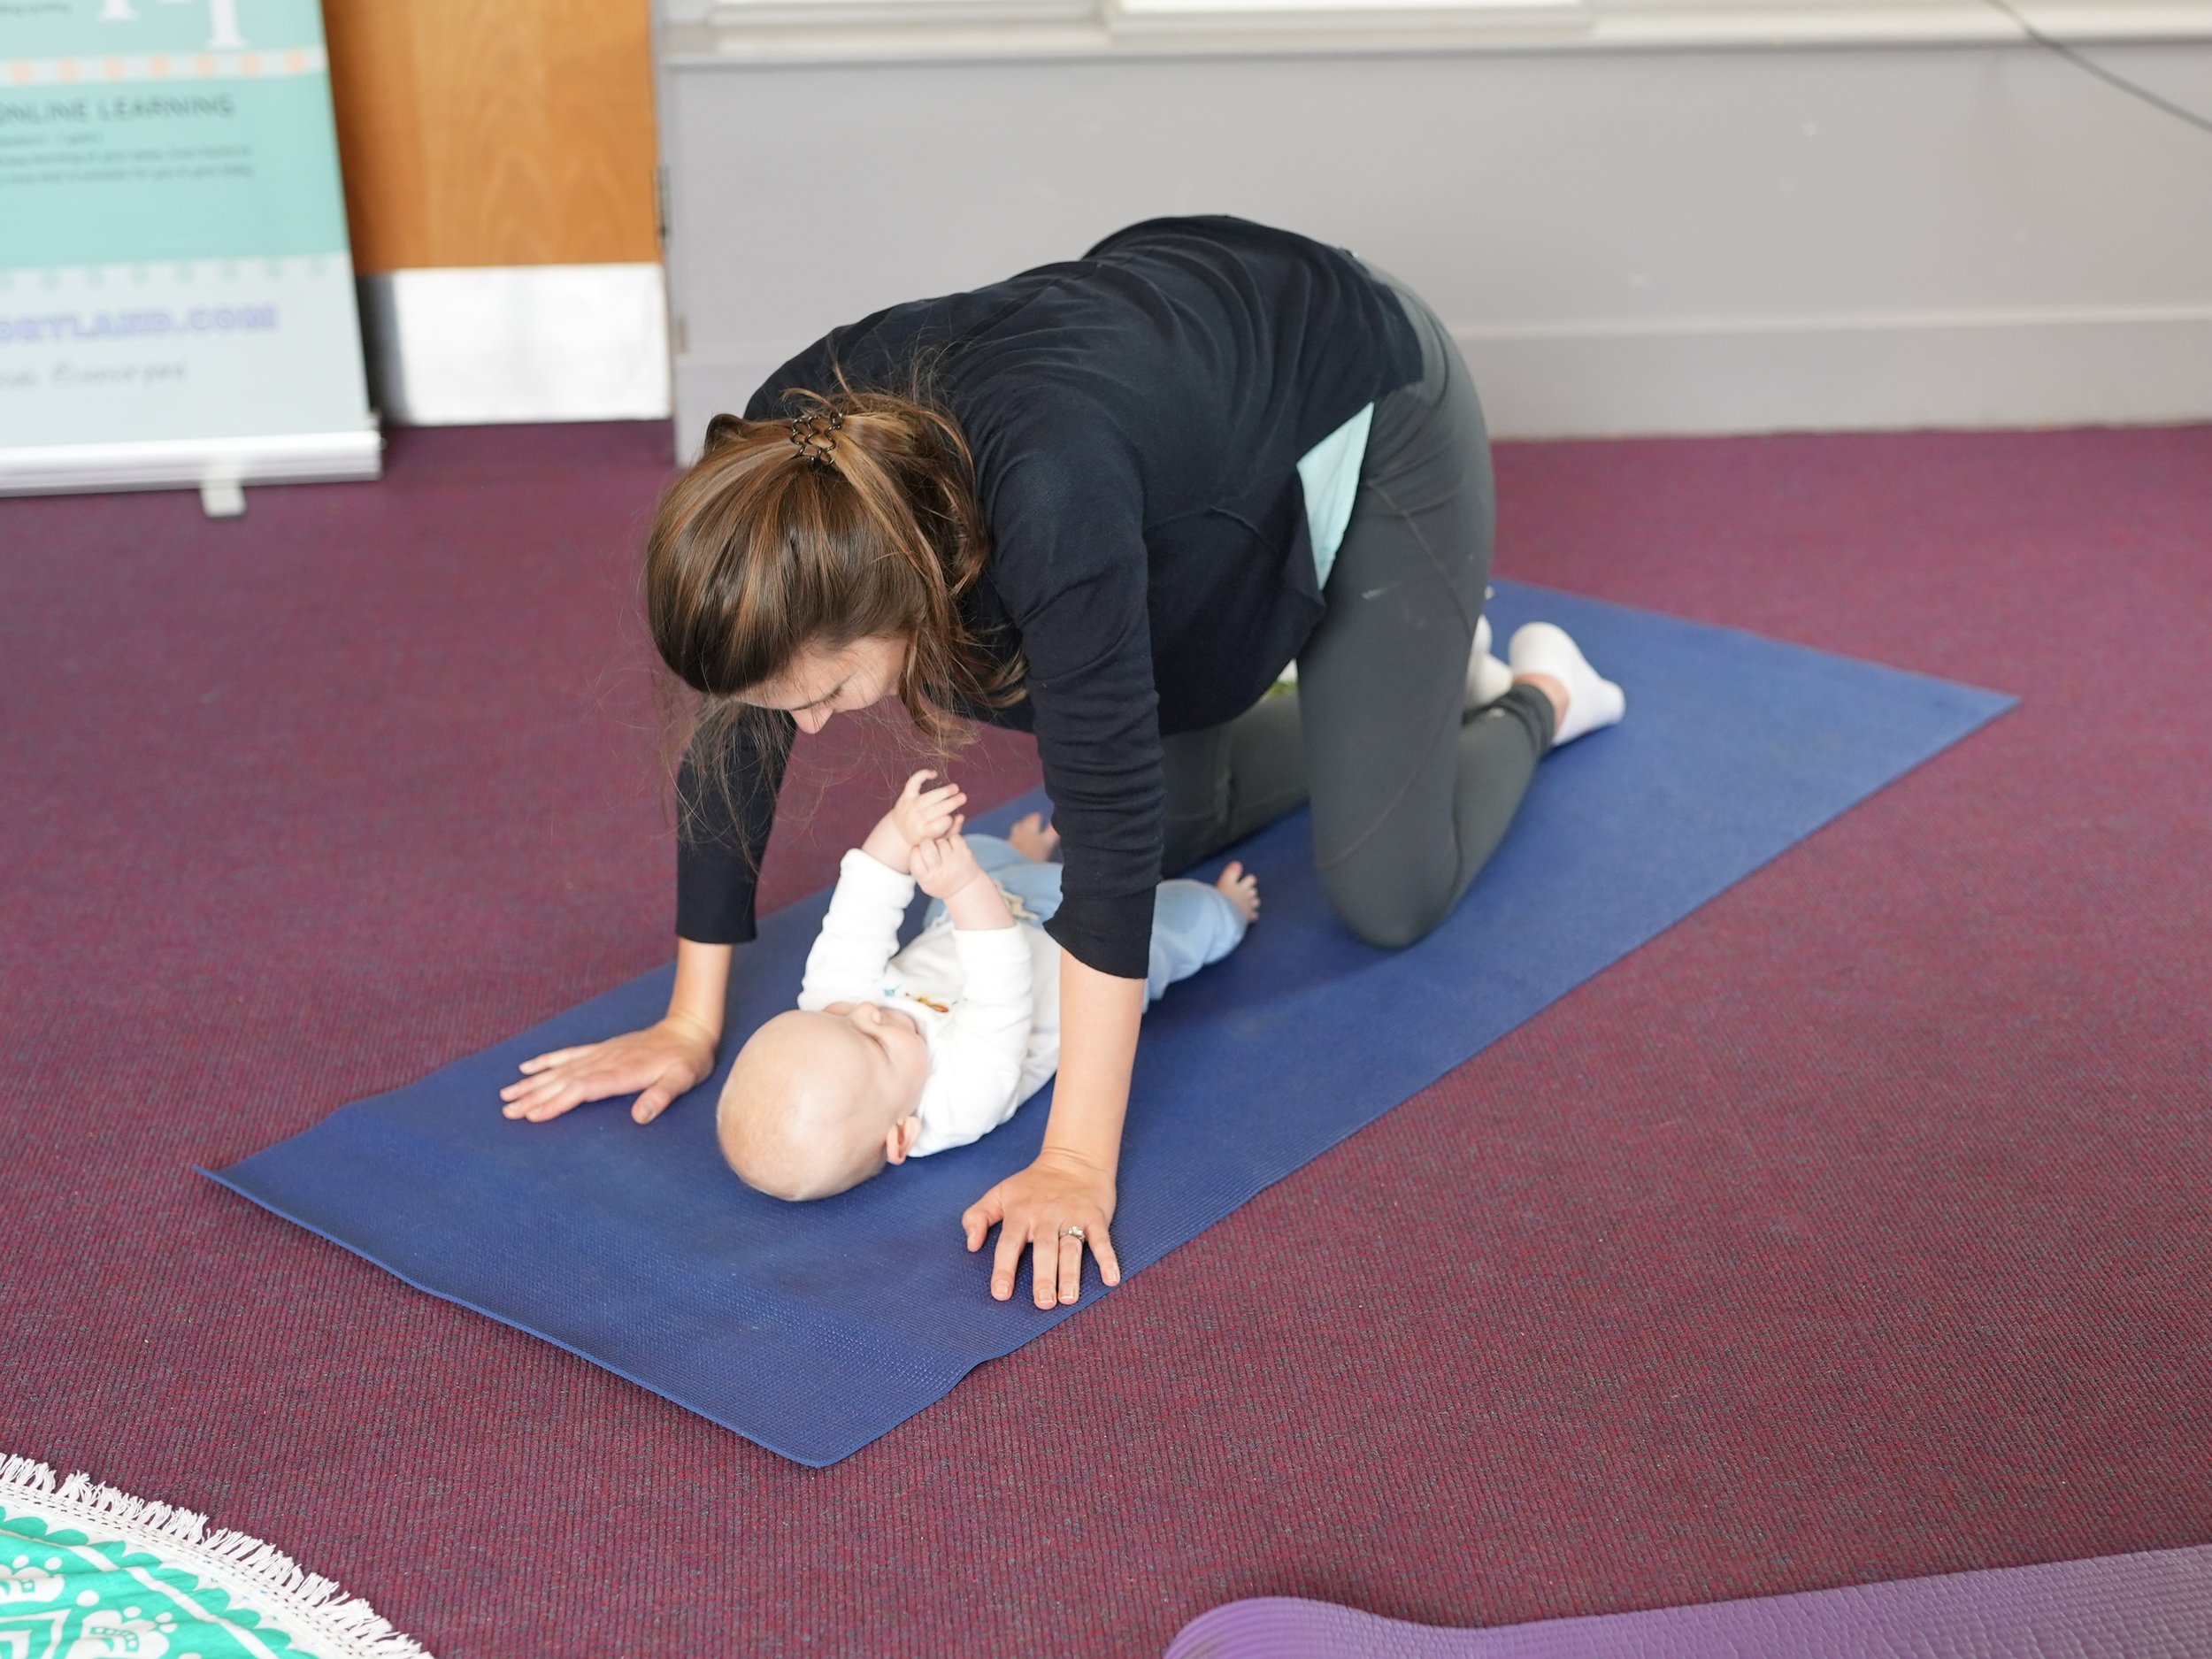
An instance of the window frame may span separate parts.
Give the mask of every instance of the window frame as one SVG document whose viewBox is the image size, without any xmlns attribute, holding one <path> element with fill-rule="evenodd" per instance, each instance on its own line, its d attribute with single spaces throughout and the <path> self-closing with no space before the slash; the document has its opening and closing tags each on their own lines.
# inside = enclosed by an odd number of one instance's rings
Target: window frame
<svg viewBox="0 0 2212 1659">
<path fill-rule="evenodd" d="M 736 60 L 879 61 L 1260 51 L 1752 49 L 2022 44 L 2027 38 L 2006 15 L 1981 0 L 661 0 L 663 58 L 672 65 Z M 2092 44 L 2212 40 L 2212 0 L 2020 0 L 2020 9 L 2043 33 L 2069 42 Z"/>
</svg>

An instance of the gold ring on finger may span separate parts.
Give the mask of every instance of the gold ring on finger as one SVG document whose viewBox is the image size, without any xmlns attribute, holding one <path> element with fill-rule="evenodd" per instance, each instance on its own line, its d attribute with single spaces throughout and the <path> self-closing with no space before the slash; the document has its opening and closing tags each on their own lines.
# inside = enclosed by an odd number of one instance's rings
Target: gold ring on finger
<svg viewBox="0 0 2212 1659">
<path fill-rule="evenodd" d="M 1062 1239 L 1072 1238 L 1079 1241 L 1085 1241 L 1087 1236 L 1081 1225 L 1068 1225 L 1060 1229 L 1058 1236 Z"/>
</svg>

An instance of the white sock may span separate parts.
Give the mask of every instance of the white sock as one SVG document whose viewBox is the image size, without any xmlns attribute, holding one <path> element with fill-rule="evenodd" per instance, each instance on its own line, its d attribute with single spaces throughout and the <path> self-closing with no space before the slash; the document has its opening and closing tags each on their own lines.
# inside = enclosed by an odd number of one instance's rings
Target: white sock
<svg viewBox="0 0 2212 1659">
<path fill-rule="evenodd" d="M 1485 708 L 1503 696 L 1511 687 L 1513 670 L 1491 653 L 1493 634 L 1489 618 L 1486 615 L 1479 619 L 1466 678 L 1465 707 L 1471 710 Z"/>
<path fill-rule="evenodd" d="M 1555 625 L 1538 621 L 1518 628 L 1509 641 L 1509 655 L 1513 672 L 1543 674 L 1561 681 L 1567 688 L 1570 705 L 1553 739 L 1555 747 L 1624 718 L 1626 700 L 1622 687 L 1598 675 L 1571 636 Z"/>
</svg>

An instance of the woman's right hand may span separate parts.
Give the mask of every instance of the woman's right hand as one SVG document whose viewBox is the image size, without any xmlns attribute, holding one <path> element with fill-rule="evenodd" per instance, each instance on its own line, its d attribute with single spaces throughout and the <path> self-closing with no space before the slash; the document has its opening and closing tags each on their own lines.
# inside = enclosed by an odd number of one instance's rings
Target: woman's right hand
<svg viewBox="0 0 2212 1659">
<path fill-rule="evenodd" d="M 714 1064 L 715 1041 L 701 1026 L 673 1013 L 650 1027 L 595 1043 L 552 1051 L 521 1064 L 525 1079 L 501 1090 L 504 1117 L 537 1123 L 549 1121 L 581 1103 L 626 1094 L 637 1094 L 631 1115 L 640 1124 L 650 1123 L 672 1102 L 710 1075 Z"/>
</svg>

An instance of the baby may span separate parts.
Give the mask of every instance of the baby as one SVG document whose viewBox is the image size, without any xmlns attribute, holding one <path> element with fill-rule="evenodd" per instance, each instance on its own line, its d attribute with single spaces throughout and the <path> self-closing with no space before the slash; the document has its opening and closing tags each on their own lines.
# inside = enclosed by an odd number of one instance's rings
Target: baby
<svg viewBox="0 0 2212 1659">
<path fill-rule="evenodd" d="M 918 772 L 859 848 L 845 854 L 828 912 L 807 961 L 797 1010 L 770 1019 L 741 1048 L 717 1110 L 720 1145 L 733 1169 L 754 1188 L 792 1201 L 827 1197 L 878 1174 L 885 1165 L 971 1142 L 1004 1122 L 1057 1069 L 1059 948 L 1041 928 L 1059 906 L 1061 867 L 1048 861 L 1058 837 L 1033 813 L 1002 839 L 962 835 L 964 794 Z M 1256 880 L 1233 863 L 1215 884 L 1169 879 L 1156 889 L 1147 1001 L 1236 948 L 1259 909 Z M 932 898 L 920 934 L 902 951 L 895 936 L 917 885 Z"/>
</svg>

